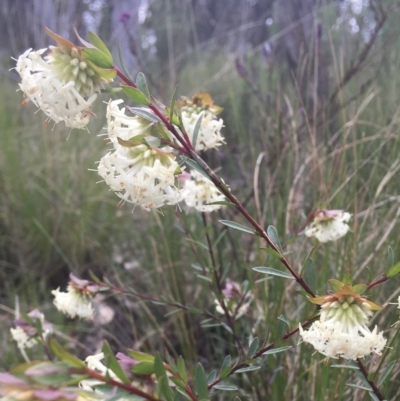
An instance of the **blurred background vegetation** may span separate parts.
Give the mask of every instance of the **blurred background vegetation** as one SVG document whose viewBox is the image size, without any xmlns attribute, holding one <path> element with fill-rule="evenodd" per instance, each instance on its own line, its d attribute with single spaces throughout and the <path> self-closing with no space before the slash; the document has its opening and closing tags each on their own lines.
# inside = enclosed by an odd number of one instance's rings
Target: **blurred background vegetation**
<svg viewBox="0 0 400 401">
<path fill-rule="evenodd" d="M 389 245 L 400 258 L 400 196 L 399 192 L 400 150 L 399 120 L 400 2 L 393 0 L 91 0 L 2 0 L 0 7 L 0 138 L 0 302 L 2 323 L 0 365 L 3 370 L 21 359 L 9 335 L 17 298 L 22 314 L 37 306 L 57 326 L 59 334 L 83 357 L 97 351 L 103 338 L 109 340 L 117 351 L 129 347 L 151 352 L 167 350 L 174 356 L 182 354 L 191 368 L 200 360 L 208 371 L 219 368 L 226 355 L 238 355 L 231 336 L 222 326 L 202 327 L 202 316 L 180 312 L 166 316 L 171 308 L 120 296 L 98 300 L 99 318 L 92 322 L 71 322 L 55 312 L 50 290 L 67 284 L 69 271 L 88 279 L 89 271 L 118 285 L 127 286 L 156 297 L 164 296 L 215 313 L 214 298 L 208 282 L 197 276 L 192 264 L 209 265 L 208 252 L 204 247 L 205 231 L 199 215 L 166 207 L 160 212 L 148 213 L 126 206 L 117 208 L 118 198 L 99 182 L 95 164 L 107 150 L 99 137 L 105 124 L 104 105 L 100 100 L 89 133 L 44 124 L 45 116 L 30 104 L 23 105 L 16 72 L 11 70 L 17 57 L 28 48 L 40 49 L 53 43 L 43 32 L 43 25 L 77 43 L 74 27 L 83 39 L 88 29 L 95 31 L 110 46 L 117 61 L 120 45 L 125 63 L 133 75 L 144 71 L 153 95 L 167 104 L 177 84 L 179 94 L 189 96 L 199 91 L 209 91 L 217 104 L 223 106 L 225 146 L 203 155 L 262 224 L 276 226 L 289 258 L 299 270 L 313 243 L 302 235 L 293 238 L 310 212 L 319 208 L 344 209 L 354 214 L 351 233 L 333 245 L 317 245 L 314 254 L 317 294 L 327 293 L 326 279 L 339 278 L 349 270 L 358 282 L 369 282 L 387 269 L 387 250 Z M 282 279 L 259 281 L 251 266 L 280 266 L 260 249 L 260 240 L 223 229 L 216 221 L 222 218 L 245 223 L 229 208 L 210 216 L 207 231 L 218 244 L 214 250 L 226 277 L 241 283 L 246 280 L 256 299 L 250 313 L 236 322 L 241 341 L 247 345 L 251 336 L 273 340 L 282 328 L 276 317 L 283 315 L 293 328 L 314 309 L 295 292 L 300 289 Z M 221 395 L 220 399 L 233 399 L 236 394 L 243 399 L 329 400 L 364 399 L 363 391 L 348 388 L 343 384 L 355 378 L 347 371 L 331 369 L 318 354 L 311 357 L 310 348 L 297 346 L 297 337 L 288 342 L 294 346 L 288 353 L 266 357 L 261 372 L 236 376 L 228 380 L 244 389 L 234 394 Z M 371 298 L 378 303 L 396 300 L 400 292 L 396 283 L 390 282 L 371 291 Z M 387 329 L 389 339 L 396 329 L 388 329 L 399 318 L 394 306 L 377 314 L 373 323 Z M 395 365 L 387 399 L 399 397 L 400 362 Z M 396 345 L 382 366 L 399 356 Z M 377 363 L 366 361 L 372 371 L 381 367 Z"/>
</svg>

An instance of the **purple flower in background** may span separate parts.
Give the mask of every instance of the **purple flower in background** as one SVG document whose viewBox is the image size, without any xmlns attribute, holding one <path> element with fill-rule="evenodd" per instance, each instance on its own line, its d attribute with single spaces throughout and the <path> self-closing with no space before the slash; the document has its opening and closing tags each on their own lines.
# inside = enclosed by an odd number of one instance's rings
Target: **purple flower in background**
<svg viewBox="0 0 400 401">
<path fill-rule="evenodd" d="M 128 21 L 131 17 L 131 13 L 130 13 L 126 11 L 124 11 L 119 17 L 119 21 L 123 23 L 127 23 Z"/>
</svg>

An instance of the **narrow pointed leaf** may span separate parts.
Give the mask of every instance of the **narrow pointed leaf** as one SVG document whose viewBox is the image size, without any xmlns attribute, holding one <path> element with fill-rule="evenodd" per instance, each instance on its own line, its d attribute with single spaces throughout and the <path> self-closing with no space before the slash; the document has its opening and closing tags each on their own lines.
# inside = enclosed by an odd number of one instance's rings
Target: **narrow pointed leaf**
<svg viewBox="0 0 400 401">
<path fill-rule="evenodd" d="M 358 284 L 352 287 L 353 291 L 359 294 L 361 294 L 365 292 L 368 287 L 366 284 Z"/>
<path fill-rule="evenodd" d="M 268 355 L 275 354 L 287 351 L 289 349 L 293 347 L 291 346 L 282 346 L 284 347 L 274 348 L 269 350 L 263 353 L 263 355 Z"/>
<path fill-rule="evenodd" d="M 73 367 L 82 368 L 86 368 L 86 364 L 85 363 L 75 356 L 66 351 L 55 339 L 51 337 L 49 340 L 49 346 L 51 350 L 54 354 L 56 356 L 61 360 L 65 362 Z"/>
<path fill-rule="evenodd" d="M 389 376 L 393 369 L 397 361 L 395 360 L 391 362 L 386 366 L 385 370 L 382 375 L 378 383 L 378 387 L 380 387 L 384 382 L 388 376 Z"/>
<path fill-rule="evenodd" d="M 400 262 L 399 262 L 396 264 L 391 268 L 390 269 L 388 273 L 387 272 L 387 277 L 390 278 L 395 276 L 396 275 L 400 273 Z"/>
<path fill-rule="evenodd" d="M 369 392 L 370 390 L 371 392 L 371 388 L 365 387 L 360 385 L 348 383 L 346 383 L 346 386 L 358 389 L 364 390 Z"/>
<path fill-rule="evenodd" d="M 255 234 L 255 230 L 252 229 L 235 222 L 227 220 L 219 220 L 220 223 L 231 228 L 242 231 L 247 233 L 254 234 Z"/>
<path fill-rule="evenodd" d="M 121 44 L 122 43 L 118 42 L 118 54 L 120 63 L 122 67 L 122 69 L 124 73 L 131 82 L 133 82 L 133 79 L 128 70 L 126 66 L 124 61 L 122 51 Z"/>
<path fill-rule="evenodd" d="M 394 264 L 394 253 L 391 247 L 389 245 L 388 250 L 387 259 L 387 263 L 389 270 Z"/>
<path fill-rule="evenodd" d="M 120 364 L 118 362 L 112 350 L 107 341 L 105 341 L 103 345 L 102 351 L 103 351 L 105 358 L 105 363 L 106 367 L 110 369 L 123 383 L 129 383 L 130 381 L 126 375 Z"/>
<path fill-rule="evenodd" d="M 217 374 L 216 370 L 213 370 L 207 377 L 207 383 L 209 384 L 213 381 L 214 381 L 217 376 Z"/>
<path fill-rule="evenodd" d="M 154 365 L 154 361 L 152 362 L 146 361 L 142 361 L 135 365 L 131 368 L 131 372 L 135 374 L 142 375 L 149 375 L 154 374 L 155 370 Z"/>
<path fill-rule="evenodd" d="M 193 134 L 192 144 L 193 148 L 196 148 L 196 146 L 199 130 L 200 132 L 201 122 L 203 118 L 203 115 L 199 115 L 201 116 L 197 119 L 194 129 Z"/>
<path fill-rule="evenodd" d="M 258 366 L 247 366 L 249 367 L 242 368 L 238 370 L 235 371 L 235 373 L 243 373 L 253 371 L 259 370 L 262 367 Z"/>
<path fill-rule="evenodd" d="M 278 249 L 282 252 L 282 249 L 277 231 L 275 227 L 271 225 L 267 227 L 267 233 L 272 242 L 273 242 Z"/>
<path fill-rule="evenodd" d="M 177 361 L 177 366 L 178 372 L 182 380 L 183 380 L 186 384 L 188 380 L 188 376 L 187 374 L 184 360 L 182 356 L 179 356 L 178 360 Z"/>
<path fill-rule="evenodd" d="M 150 103 L 149 102 L 145 95 L 138 89 L 132 87 L 126 86 L 123 85 L 122 88 L 123 92 L 131 99 L 136 102 L 144 105 L 148 105 Z"/>
<path fill-rule="evenodd" d="M 210 179 L 208 175 L 205 171 L 205 170 L 200 167 L 196 162 L 188 158 L 184 157 L 183 159 L 185 164 L 186 164 L 191 168 L 195 170 L 201 174 L 208 179 Z"/>
<path fill-rule="evenodd" d="M 194 377 L 195 385 L 195 389 L 198 396 L 199 400 L 204 401 L 202 400 L 207 400 L 208 395 L 207 380 L 205 372 L 203 366 L 199 363 L 198 363 L 195 370 L 195 379 Z"/>
<path fill-rule="evenodd" d="M 250 345 L 249 349 L 247 353 L 247 357 L 250 358 L 255 354 L 259 346 L 259 340 L 256 336 L 252 341 Z"/>
<path fill-rule="evenodd" d="M 252 269 L 260 273 L 267 274 L 275 276 L 277 276 L 289 279 L 294 279 L 294 277 L 289 273 L 278 270 L 273 268 L 267 267 L 254 267 Z"/>
<path fill-rule="evenodd" d="M 148 89 L 146 80 L 144 74 L 140 72 L 137 76 L 136 80 L 136 84 L 139 89 L 147 98 L 148 99 L 150 99 L 150 94 Z"/>
<path fill-rule="evenodd" d="M 133 107 L 126 106 L 126 109 L 130 111 L 130 112 L 134 114 L 142 117 L 149 121 L 154 122 L 162 123 L 162 121 L 154 114 L 149 110 L 145 108 Z"/>
<path fill-rule="evenodd" d="M 175 109 L 175 102 L 177 94 L 178 86 L 178 84 L 175 88 L 175 89 L 171 98 L 169 112 L 169 119 L 171 123 L 173 120 L 174 113 Z"/>
<path fill-rule="evenodd" d="M 104 43 L 94 32 L 90 31 L 88 33 L 88 38 L 90 43 L 105 54 L 108 58 L 111 64 L 113 64 L 113 58 L 111 53 L 107 47 Z"/>
<path fill-rule="evenodd" d="M 96 48 L 84 48 L 82 51 L 83 56 L 92 62 L 98 67 L 103 68 L 110 69 L 113 67 L 113 63 L 110 60 L 103 52 Z"/>
<path fill-rule="evenodd" d="M 271 248 L 267 248 L 263 247 L 261 248 L 259 249 L 261 249 L 268 253 L 269 254 L 279 259 L 283 256 L 278 252 Z"/>
<path fill-rule="evenodd" d="M 236 386 L 220 384 L 218 384 L 213 387 L 213 388 L 224 391 L 236 391 L 239 389 Z"/>
<path fill-rule="evenodd" d="M 159 392 L 161 396 L 166 398 L 167 400 L 168 401 L 173 401 L 174 397 L 173 399 L 172 391 L 169 384 L 166 372 L 163 361 L 159 355 L 158 354 L 155 358 L 154 363 L 154 367 L 156 376 L 158 383 Z"/>
<path fill-rule="evenodd" d="M 334 364 L 329 366 L 333 368 L 338 368 L 354 370 L 359 370 L 358 366 L 354 366 L 341 364 Z"/>
</svg>

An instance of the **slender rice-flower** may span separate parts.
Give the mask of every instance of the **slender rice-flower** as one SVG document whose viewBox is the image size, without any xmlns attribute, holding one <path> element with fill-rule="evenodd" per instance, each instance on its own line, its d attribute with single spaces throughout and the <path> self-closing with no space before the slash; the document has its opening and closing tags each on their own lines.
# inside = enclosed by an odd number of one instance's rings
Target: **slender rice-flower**
<svg viewBox="0 0 400 401">
<path fill-rule="evenodd" d="M 182 122 L 187 133 L 192 143 L 196 124 L 200 117 L 202 118 L 195 146 L 195 150 L 198 151 L 206 150 L 220 146 L 224 143 L 224 138 L 220 132 L 223 126 L 223 120 L 216 117 L 222 110 L 221 108 L 213 104 L 211 97 L 208 93 L 197 93 L 191 100 L 187 99 L 181 100 L 181 108 Z"/>
<path fill-rule="evenodd" d="M 52 331 L 52 325 L 45 321 L 44 315 L 36 309 L 30 312 L 27 316 L 27 319 L 19 318 L 14 321 L 16 328 L 11 328 L 10 331 L 13 338 L 17 343 L 17 344 L 20 349 L 31 348 L 37 344 L 39 337 L 46 338 Z M 37 322 L 39 322 L 42 331 L 38 332 L 38 327 Z"/>
<path fill-rule="evenodd" d="M 350 286 L 344 285 L 340 291 L 328 296 L 315 298 L 310 301 L 321 305 L 321 309 L 320 320 L 316 321 L 311 325 L 310 329 L 306 331 L 299 324 L 299 331 L 303 341 L 312 344 L 317 351 L 329 357 L 334 358 L 342 357 L 348 359 L 354 360 L 373 353 L 380 355 L 386 343 L 386 339 L 383 336 L 382 332 L 378 332 L 377 325 L 371 332 L 367 325 L 370 317 L 373 313 L 372 310 L 380 309 L 379 306 L 363 298 L 357 293 L 352 290 Z"/>
<path fill-rule="evenodd" d="M 57 123 L 63 120 L 68 128 L 85 128 L 90 120 L 92 105 L 96 99 L 97 94 L 112 79 L 106 79 L 101 76 L 100 69 L 96 68 L 82 55 L 82 49 L 64 39 L 57 37 L 58 45 L 36 51 L 28 50 L 17 59 L 16 69 L 21 78 L 20 88 L 29 99 L 47 115 L 48 119 Z M 50 50 L 50 54 L 42 56 Z"/>
<path fill-rule="evenodd" d="M 210 203 L 225 201 L 226 199 L 217 188 L 214 183 L 198 172 L 193 169 L 190 174 L 191 178 L 184 180 L 183 197 L 186 203 L 189 207 L 193 207 L 200 212 L 211 212 L 219 209 L 223 206 L 219 204 L 213 205 Z"/>
<path fill-rule="evenodd" d="M 249 292 L 243 294 L 241 290 L 240 284 L 229 279 L 228 279 L 225 285 L 225 288 L 221 291 L 224 298 L 225 304 L 229 311 L 235 313 L 235 319 L 238 319 L 247 313 L 253 300 L 253 295 Z M 217 312 L 221 314 L 225 314 L 224 310 L 221 303 L 218 299 L 215 299 L 215 308 Z"/>
<path fill-rule="evenodd" d="M 314 220 L 305 230 L 305 235 L 309 237 L 315 237 L 322 243 L 330 241 L 334 241 L 346 235 L 350 228 L 348 223 L 352 215 L 350 213 L 339 210 L 321 210 L 316 212 L 314 216 Z"/>
<path fill-rule="evenodd" d="M 151 131 L 155 125 L 144 119 L 136 116 L 125 116 L 125 108 L 119 109 L 118 105 L 122 100 L 109 102 L 107 111 L 108 123 L 108 136 L 114 147 L 114 150 L 105 155 L 100 161 L 98 167 L 98 173 L 118 196 L 125 202 L 140 206 L 147 210 L 161 207 L 165 205 L 173 205 L 182 200 L 182 193 L 175 186 L 176 176 L 182 171 L 168 147 L 162 149 L 151 146 L 143 140 L 147 138 L 151 143 L 151 139 L 158 140 L 156 137 L 152 137 Z"/>
<path fill-rule="evenodd" d="M 93 309 L 92 302 L 93 298 L 100 288 L 87 280 L 80 280 L 72 274 L 70 276 L 71 281 L 68 283 L 67 292 L 62 292 L 58 289 L 51 292 L 55 296 L 54 303 L 57 309 L 61 312 L 72 318 L 78 317 L 86 319 L 92 319 L 94 311 Z"/>
</svg>

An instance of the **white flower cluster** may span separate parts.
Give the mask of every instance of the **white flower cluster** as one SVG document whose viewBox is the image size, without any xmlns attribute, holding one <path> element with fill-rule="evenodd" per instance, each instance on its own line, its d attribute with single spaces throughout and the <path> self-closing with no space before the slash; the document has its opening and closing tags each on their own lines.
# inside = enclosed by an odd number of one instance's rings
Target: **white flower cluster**
<svg viewBox="0 0 400 401">
<path fill-rule="evenodd" d="M 342 357 L 348 359 L 354 360 L 373 353 L 380 355 L 386 343 L 386 339 L 383 336 L 382 332 L 378 332 L 376 326 L 371 333 L 367 325 L 369 318 L 372 314 L 371 308 L 368 302 L 359 297 L 358 299 L 347 293 L 322 304 L 320 320 L 313 323 L 307 332 L 299 325 L 300 334 L 304 342 L 312 344 L 316 350 L 325 355 L 332 358 Z"/>
<path fill-rule="evenodd" d="M 183 191 L 183 197 L 186 203 L 189 207 L 193 207 L 200 212 L 211 212 L 217 210 L 223 206 L 221 205 L 212 205 L 211 203 L 224 201 L 227 199 L 220 192 L 214 184 L 214 183 L 198 172 L 193 169 L 190 174 L 191 178 L 185 180 Z"/>
<path fill-rule="evenodd" d="M 43 49 L 36 51 L 28 50 L 18 58 L 16 68 L 21 78 L 20 88 L 29 99 L 47 115 L 49 120 L 57 122 L 64 121 L 66 126 L 70 128 L 85 128 L 90 121 L 92 103 L 96 100 L 96 93 L 102 85 L 96 79 L 94 71 L 88 67 L 86 63 L 80 59 L 76 48 L 72 48 L 69 53 L 64 49 L 53 47 L 51 54 L 44 59 L 42 55 L 49 49 Z"/>
<path fill-rule="evenodd" d="M 193 105 L 182 108 L 182 121 L 186 131 L 191 141 L 193 141 L 193 136 L 196 124 L 199 118 L 202 116 L 200 127 L 196 141 L 195 150 L 198 151 L 206 150 L 220 146 L 225 142 L 220 132 L 223 126 L 223 120 L 218 118 L 211 110 L 203 110 L 200 108 Z"/>
<path fill-rule="evenodd" d="M 167 204 L 172 206 L 182 200 L 182 194 L 175 186 L 175 176 L 180 169 L 174 155 L 168 152 L 168 148 L 160 149 L 141 143 L 130 144 L 129 141 L 136 136 L 145 134 L 151 127 L 148 121 L 136 116 L 130 117 L 125 115 L 125 108 L 119 109 L 118 104 L 123 103 L 122 99 L 109 102 L 107 111 L 108 123 L 108 136 L 113 145 L 114 149 L 101 159 L 98 166 L 98 173 L 110 187 L 123 201 L 138 205 L 147 210 L 160 207 Z M 121 140 L 129 142 L 125 144 L 120 144 Z"/>
<path fill-rule="evenodd" d="M 93 308 L 92 306 L 91 297 L 86 296 L 72 286 L 68 285 L 67 292 L 61 292 L 59 289 L 51 291 L 55 298 L 54 300 L 54 304 L 59 311 L 63 313 L 72 318 L 79 317 L 86 319 L 91 319 L 93 316 Z"/>
<path fill-rule="evenodd" d="M 38 334 L 35 320 L 36 321 L 39 321 L 42 329 L 41 336 L 45 339 L 52 331 L 52 325 L 45 321 L 45 316 L 36 309 L 27 314 L 31 321 L 29 322 L 23 319 L 18 319 L 15 321 L 16 327 L 10 329 L 11 334 L 13 338 L 17 343 L 19 349 L 31 348 L 35 346 L 38 342 Z"/>
<path fill-rule="evenodd" d="M 323 210 L 316 212 L 314 217 L 314 221 L 305 229 L 305 235 L 309 237 L 315 237 L 322 243 L 330 241 L 334 241 L 346 235 L 350 228 L 348 223 L 352 215 L 350 213 L 339 210 Z"/>
</svg>

